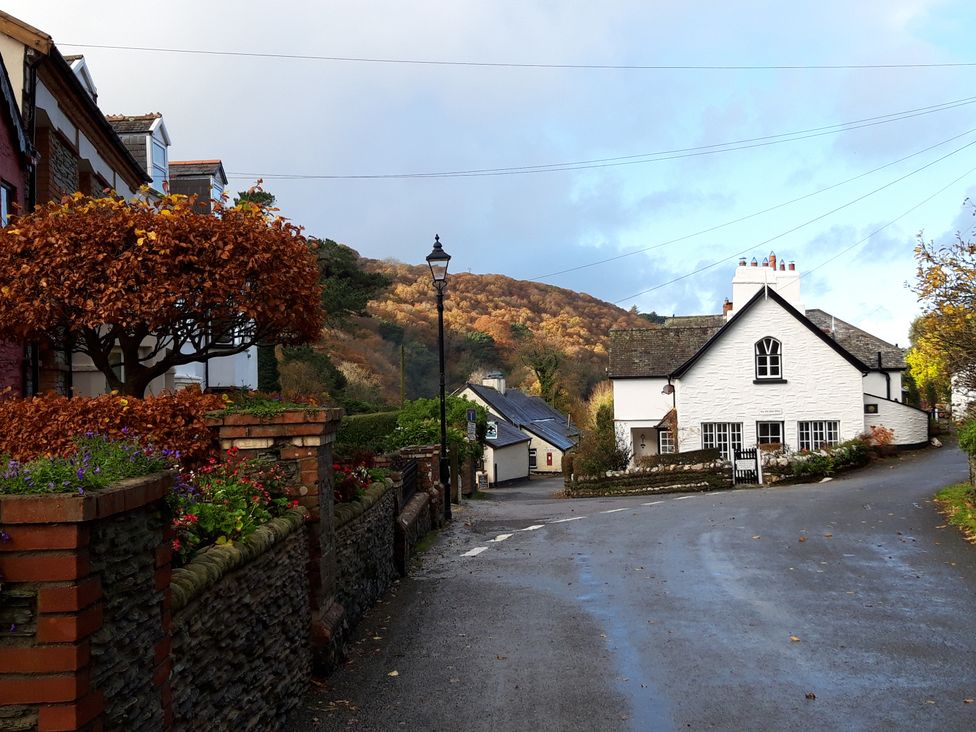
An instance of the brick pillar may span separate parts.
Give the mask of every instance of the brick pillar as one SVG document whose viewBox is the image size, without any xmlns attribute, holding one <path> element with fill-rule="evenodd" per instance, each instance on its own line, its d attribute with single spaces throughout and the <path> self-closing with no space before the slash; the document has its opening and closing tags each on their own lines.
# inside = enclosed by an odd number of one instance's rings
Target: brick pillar
<svg viewBox="0 0 976 732">
<path fill-rule="evenodd" d="M 432 523 L 434 527 L 441 527 L 444 522 L 443 490 L 439 483 L 439 461 L 440 451 L 439 446 L 411 446 L 400 449 L 401 457 L 416 460 L 418 468 L 417 478 L 418 482 L 418 491 L 424 491 L 428 493 L 430 499 Z"/>
<path fill-rule="evenodd" d="M 163 691 L 168 680 L 169 661 L 164 619 L 169 586 L 169 554 L 164 544 L 165 496 L 173 480 L 169 473 L 122 481 L 118 485 L 82 496 L 61 494 L 0 497 L 0 573 L 0 703 L 5 729 L 35 729 L 41 732 L 100 729 L 103 723 L 117 728 L 129 719 L 133 724 L 164 729 L 166 700 Z M 115 691 L 111 699 L 102 692 L 108 689 Z"/>
<path fill-rule="evenodd" d="M 335 602 L 337 576 L 333 506 L 332 446 L 342 414 L 342 409 L 291 409 L 269 417 L 239 413 L 208 417 L 208 424 L 217 434 L 222 450 L 237 448 L 240 454 L 247 456 L 270 456 L 285 468 L 289 492 L 309 511 L 310 517 L 308 522 L 310 603 L 312 612 L 312 639 L 317 648 L 329 647 L 343 621 L 342 607 Z"/>
</svg>

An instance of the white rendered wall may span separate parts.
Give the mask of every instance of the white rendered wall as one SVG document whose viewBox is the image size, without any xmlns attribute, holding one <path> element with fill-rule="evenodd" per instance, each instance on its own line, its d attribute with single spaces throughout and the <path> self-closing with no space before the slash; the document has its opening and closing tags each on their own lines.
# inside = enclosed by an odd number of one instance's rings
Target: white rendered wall
<svg viewBox="0 0 976 732">
<path fill-rule="evenodd" d="M 485 462 L 488 479 L 490 484 L 529 477 L 529 459 L 528 444 L 523 442 L 496 449 L 486 445 L 485 452 Z"/>
<path fill-rule="evenodd" d="M 253 346 L 243 353 L 210 359 L 208 363 L 208 371 L 207 386 L 211 388 L 238 388 L 257 389 L 257 347 Z"/>
<path fill-rule="evenodd" d="M 745 265 L 736 267 L 732 283 L 732 302 L 733 308 L 729 315 L 730 317 L 743 308 L 756 293 L 765 286 L 775 290 L 791 305 L 802 313 L 804 309 L 801 301 L 799 272 L 795 270 L 777 270 L 769 267 Z"/>
<path fill-rule="evenodd" d="M 672 395 L 661 392 L 668 383 L 666 378 L 636 378 L 634 379 L 613 379 L 614 418 L 618 421 L 653 420 L 655 425 L 673 408 Z"/>
<path fill-rule="evenodd" d="M 865 430 L 872 426 L 883 426 L 894 431 L 893 444 L 898 445 L 912 445 L 924 443 L 928 440 L 928 414 L 923 411 L 894 401 L 890 401 L 870 394 L 864 394 L 864 404 L 878 405 L 878 414 L 864 414 Z"/>
<path fill-rule="evenodd" d="M 7 71 L 18 109 L 23 113 L 24 72 L 25 50 L 24 43 L 0 33 L 0 54 Z"/>
<path fill-rule="evenodd" d="M 699 450 L 702 445 L 700 428 L 701 422 L 742 422 L 744 448 L 756 445 L 756 421 L 783 421 L 786 444 L 794 450 L 798 447 L 797 421 L 838 420 L 840 441 L 855 437 L 864 430 L 862 373 L 771 299 L 760 302 L 733 322 L 728 330 L 680 380 L 676 386 L 679 451 Z M 784 384 L 755 384 L 754 344 L 768 335 L 782 342 Z"/>
</svg>

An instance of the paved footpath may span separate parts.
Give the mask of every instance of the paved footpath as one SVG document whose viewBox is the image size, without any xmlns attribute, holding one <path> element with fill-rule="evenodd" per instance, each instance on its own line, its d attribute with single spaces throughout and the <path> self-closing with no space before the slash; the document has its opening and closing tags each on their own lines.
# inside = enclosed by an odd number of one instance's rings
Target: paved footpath
<svg viewBox="0 0 976 732">
<path fill-rule="evenodd" d="M 364 619 L 354 635 L 350 662 L 314 689 L 292 721 L 295 730 L 724 730 L 976 730 L 976 695 L 976 549 L 945 525 L 929 499 L 938 487 L 967 478 L 966 462 L 958 450 L 946 448 L 905 455 L 827 483 L 703 494 L 605 499 L 554 499 L 556 480 L 494 490 L 488 500 L 467 502 L 414 573 Z"/>
</svg>

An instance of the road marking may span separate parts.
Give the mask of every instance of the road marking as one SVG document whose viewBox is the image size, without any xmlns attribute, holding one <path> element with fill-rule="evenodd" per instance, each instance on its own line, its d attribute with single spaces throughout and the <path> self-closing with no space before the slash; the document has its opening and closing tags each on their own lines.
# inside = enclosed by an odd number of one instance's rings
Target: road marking
<svg viewBox="0 0 976 732">
<path fill-rule="evenodd" d="M 489 548 L 485 546 L 476 547 L 466 552 L 461 555 L 463 557 L 471 557 L 476 556 Z"/>
<path fill-rule="evenodd" d="M 693 496 L 680 496 L 682 497 L 677 497 L 672 500 L 683 500 L 695 497 Z"/>
<path fill-rule="evenodd" d="M 513 536 L 512 532 L 507 534 L 501 534 L 497 536 L 493 539 L 488 541 L 493 542 L 501 542 Z"/>
<path fill-rule="evenodd" d="M 531 525 L 533 526 L 526 527 L 522 529 L 517 530 L 519 531 L 532 531 L 540 529 L 544 527 L 544 525 Z"/>
<path fill-rule="evenodd" d="M 645 506 L 650 506 L 657 505 L 663 503 L 663 501 L 661 500 L 657 500 L 659 501 L 655 501 L 641 504 Z"/>
<path fill-rule="evenodd" d="M 617 512 L 629 510 L 626 508 L 617 508 L 619 509 L 613 509 L 599 512 L 605 514 L 615 513 Z"/>
<path fill-rule="evenodd" d="M 585 518 L 585 516 L 576 516 L 578 517 L 573 517 L 556 520 L 548 522 L 550 524 L 554 524 L 573 521 L 578 520 Z"/>
</svg>

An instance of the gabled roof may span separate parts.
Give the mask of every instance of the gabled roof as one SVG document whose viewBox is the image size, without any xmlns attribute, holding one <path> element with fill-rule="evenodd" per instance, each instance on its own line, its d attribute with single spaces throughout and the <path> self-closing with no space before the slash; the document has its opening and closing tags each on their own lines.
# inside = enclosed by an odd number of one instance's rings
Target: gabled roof
<svg viewBox="0 0 976 732">
<path fill-rule="evenodd" d="M 497 420 L 497 439 L 486 439 L 487 444 L 493 448 L 502 448 L 521 443 L 529 442 L 531 439 L 513 425 L 504 420 Z"/>
<path fill-rule="evenodd" d="M 22 163 L 32 156 L 33 150 L 23 125 L 16 96 L 11 86 L 9 75 L 0 56 L 0 95 L 4 112 L 10 124 Z"/>
<path fill-rule="evenodd" d="M 873 335 L 822 310 L 811 309 L 806 311 L 806 317 L 864 363 L 868 369 L 899 370 L 907 368 L 904 350 Z M 881 363 L 877 362 L 879 352 L 881 356 Z"/>
<path fill-rule="evenodd" d="M 53 40 L 51 36 L 5 12 L 0 11 L 0 32 L 43 54 L 48 54 L 53 46 Z"/>
<path fill-rule="evenodd" d="M 228 183 L 221 160 L 216 159 L 212 160 L 170 161 L 169 166 L 170 178 L 208 177 L 218 178 L 224 186 Z"/>
<path fill-rule="evenodd" d="M 493 388 L 477 384 L 469 383 L 465 386 L 470 389 L 496 412 L 517 428 L 531 433 L 561 450 L 567 450 L 575 445 L 575 437 L 580 434 L 578 428 L 570 424 L 567 416 L 556 410 L 539 397 L 527 395 L 517 389 L 509 389 L 503 394 Z"/>
<path fill-rule="evenodd" d="M 106 115 L 106 118 L 117 134 L 146 134 L 152 132 L 157 122 L 163 116 L 159 113 L 149 113 L 141 115 Z"/>
<path fill-rule="evenodd" d="M 809 319 L 772 288 L 765 287 L 758 290 L 745 306 L 739 309 L 723 328 L 716 333 L 687 361 L 676 369 L 670 376 L 679 377 L 698 361 L 707 350 L 735 326 L 739 320 L 755 306 L 757 302 L 767 298 L 777 303 L 800 323 L 819 338 L 855 368 L 863 373 L 868 370 L 860 360 L 844 348 L 835 340 L 827 335 Z"/>
</svg>

